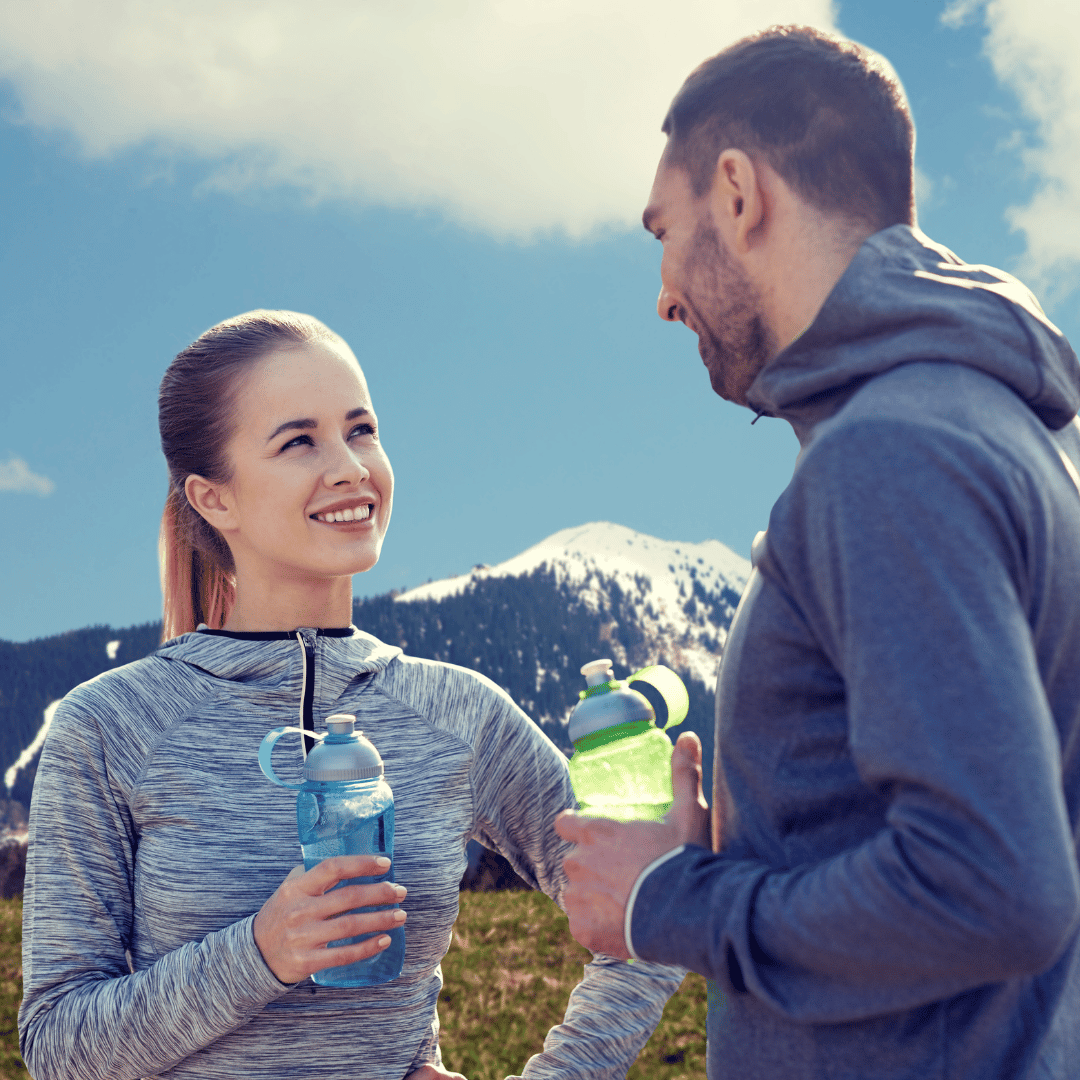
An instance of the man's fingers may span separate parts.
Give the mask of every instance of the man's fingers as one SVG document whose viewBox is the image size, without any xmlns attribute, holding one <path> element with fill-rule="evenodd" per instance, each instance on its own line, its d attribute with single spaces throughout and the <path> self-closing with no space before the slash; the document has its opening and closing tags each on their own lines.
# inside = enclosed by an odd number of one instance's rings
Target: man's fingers
<svg viewBox="0 0 1080 1080">
<path fill-rule="evenodd" d="M 587 843 L 611 838 L 614 834 L 613 823 L 610 819 L 583 815 L 571 810 L 563 810 L 554 820 L 555 831 L 562 839 L 577 843 Z"/>
</svg>

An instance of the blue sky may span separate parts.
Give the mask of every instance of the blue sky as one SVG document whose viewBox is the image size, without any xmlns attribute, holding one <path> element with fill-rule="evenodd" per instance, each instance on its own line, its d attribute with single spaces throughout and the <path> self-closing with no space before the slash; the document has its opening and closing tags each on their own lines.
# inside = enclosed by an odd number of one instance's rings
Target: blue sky
<svg viewBox="0 0 1080 1080">
<path fill-rule="evenodd" d="M 93 23 L 72 26 L 72 8 L 56 0 L 14 1 L 0 13 L 0 163 L 5 209 L 0 256 L 1 313 L 0 638 L 19 641 L 98 623 L 120 626 L 160 617 L 156 538 L 167 481 L 156 429 L 156 388 L 170 357 L 212 323 L 257 306 L 312 312 L 348 339 L 366 372 L 397 481 L 394 514 L 379 566 L 354 580 L 355 595 L 372 595 L 502 561 L 565 526 L 606 519 L 670 540 L 718 539 L 743 555 L 790 476 L 797 445 L 786 423 L 753 418 L 712 394 L 690 331 L 656 319 L 660 246 L 636 224 L 663 141 L 658 129 L 670 98 L 691 66 L 748 30 L 780 20 L 830 25 L 887 55 L 905 84 L 917 125 L 921 228 L 965 258 L 1018 272 L 1038 290 L 1051 317 L 1074 341 L 1079 336 L 1072 289 L 1080 247 L 1080 77 L 1073 74 L 1080 19 L 1063 0 L 964 3 L 792 0 L 725 5 L 687 0 L 660 6 L 592 0 L 506 3 L 464 6 L 444 0 L 396 5 L 361 26 L 345 0 L 230 5 L 231 25 L 217 29 L 210 3 L 96 4 Z"/>
</svg>

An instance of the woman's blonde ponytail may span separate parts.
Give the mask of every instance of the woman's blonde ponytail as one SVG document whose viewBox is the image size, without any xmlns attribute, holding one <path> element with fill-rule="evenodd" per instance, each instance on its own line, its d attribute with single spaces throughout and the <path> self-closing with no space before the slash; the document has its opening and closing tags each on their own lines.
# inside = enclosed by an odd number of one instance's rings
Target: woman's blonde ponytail
<svg viewBox="0 0 1080 1080">
<path fill-rule="evenodd" d="M 190 505 L 183 491 L 171 485 L 162 519 L 159 546 L 163 603 L 163 641 L 194 630 L 201 622 L 216 630 L 224 624 L 235 597 L 235 584 L 231 554 L 224 543 Z"/>
</svg>

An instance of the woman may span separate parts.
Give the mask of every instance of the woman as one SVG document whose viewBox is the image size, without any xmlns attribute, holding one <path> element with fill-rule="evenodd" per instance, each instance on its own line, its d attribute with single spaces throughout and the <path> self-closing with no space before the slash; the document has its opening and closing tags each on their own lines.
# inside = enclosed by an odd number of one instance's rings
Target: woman
<svg viewBox="0 0 1080 1080">
<path fill-rule="evenodd" d="M 525 880 L 561 903 L 565 845 L 550 826 L 557 812 L 575 805 L 564 757 L 499 688 L 481 675 L 451 665 L 417 660 L 351 626 L 351 576 L 376 564 L 392 509 L 393 477 L 363 373 L 345 342 L 316 319 L 289 312 L 254 311 L 214 326 L 175 359 L 161 383 L 159 427 L 171 481 L 161 531 L 165 642 L 155 654 L 76 687 L 58 708 L 42 754 L 32 806 L 24 920 L 24 997 L 19 1017 L 23 1057 L 36 1080 L 165 1077 L 395 1080 L 422 1069 L 420 1080 L 442 1077 L 436 1006 L 470 837 L 502 851 Z M 296 722 L 317 732 L 334 712 L 349 712 L 380 751 L 396 802 L 395 885 L 385 882 L 326 891 L 343 878 L 380 873 L 366 856 L 328 860 L 307 873 L 298 868 L 294 796 L 264 780 L 256 752 L 267 729 Z M 623 1076 L 656 1025 L 684 970 L 595 956 L 529 1076 Z M 406 953 L 401 977 L 379 986 L 351 990 L 315 985 L 311 973 L 373 955 L 388 938 L 327 950 L 327 941 L 395 926 L 393 910 L 332 918 L 349 909 L 405 899 Z M 278 774 L 299 776 L 304 750 L 299 739 L 275 753 Z"/>
</svg>

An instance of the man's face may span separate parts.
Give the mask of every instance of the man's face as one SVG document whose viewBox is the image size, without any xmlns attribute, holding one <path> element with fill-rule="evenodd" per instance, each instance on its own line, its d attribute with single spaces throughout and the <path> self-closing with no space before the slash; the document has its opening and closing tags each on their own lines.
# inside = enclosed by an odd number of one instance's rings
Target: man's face
<svg viewBox="0 0 1080 1080">
<path fill-rule="evenodd" d="M 745 406 L 748 389 L 771 355 L 759 293 L 727 249 L 713 219 L 708 195 L 695 198 L 685 171 L 662 158 L 642 222 L 663 244 L 661 271 L 662 286 L 658 301 L 658 315 L 667 321 L 682 321 L 697 334 L 699 353 L 709 373 L 714 392 L 726 399 Z"/>
</svg>

